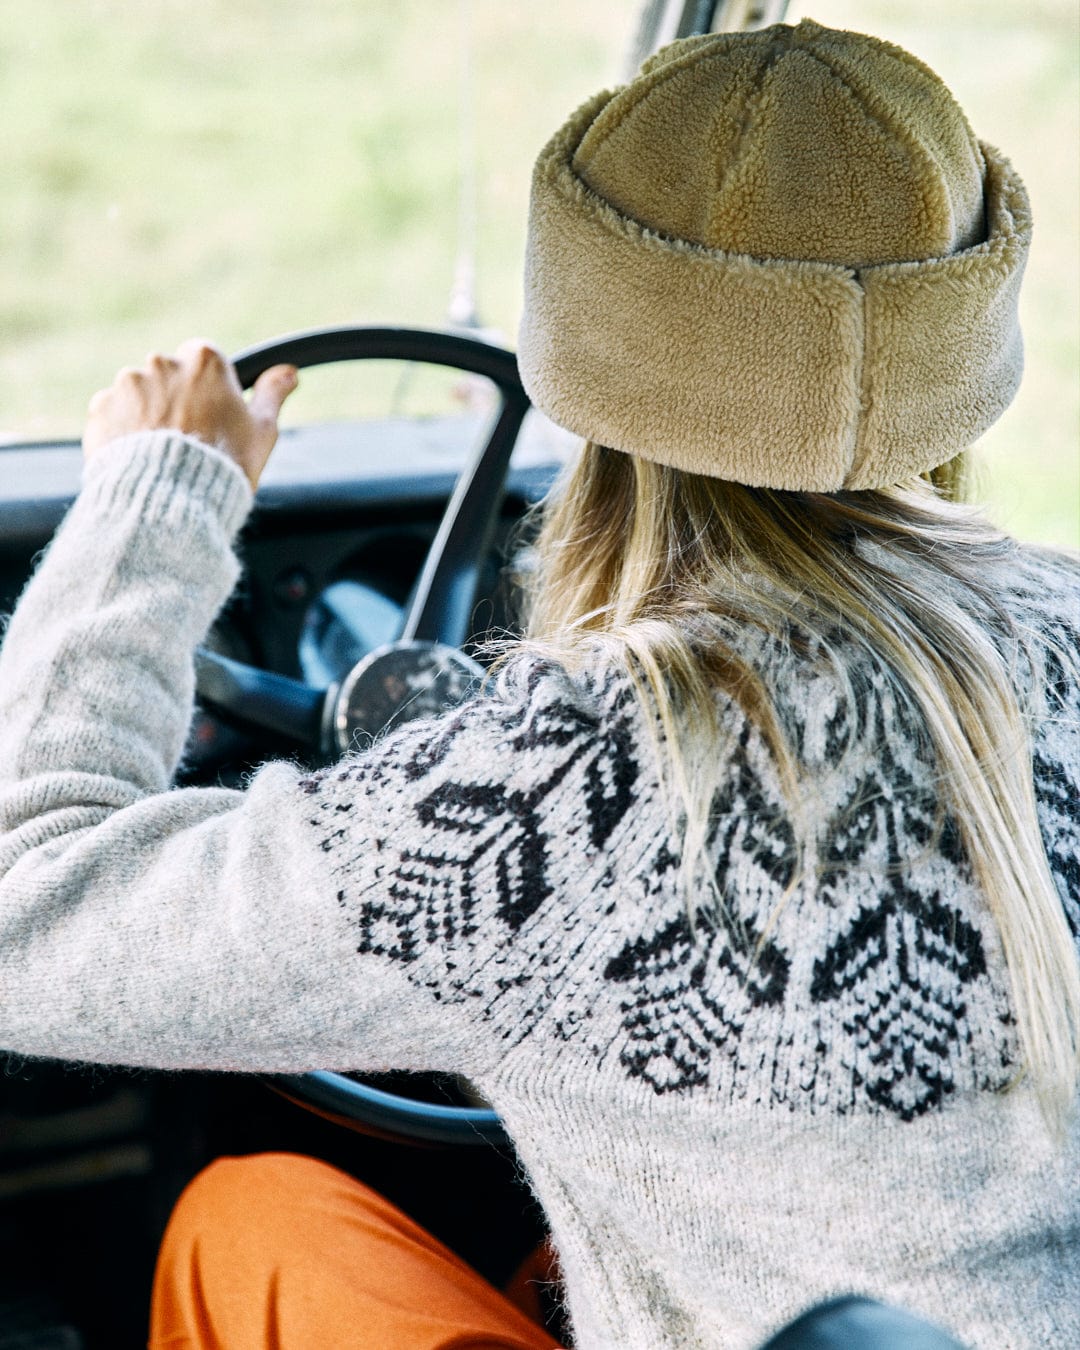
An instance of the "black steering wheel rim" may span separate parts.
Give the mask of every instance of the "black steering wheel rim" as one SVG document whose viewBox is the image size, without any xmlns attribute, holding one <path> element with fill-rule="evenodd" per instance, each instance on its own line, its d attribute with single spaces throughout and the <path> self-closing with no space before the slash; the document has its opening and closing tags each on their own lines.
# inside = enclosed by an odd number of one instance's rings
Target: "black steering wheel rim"
<svg viewBox="0 0 1080 1350">
<path fill-rule="evenodd" d="M 472 605 L 467 588 L 453 573 L 463 551 L 471 552 L 474 565 L 488 550 L 479 546 L 477 537 L 490 534 L 492 507 L 497 505 L 514 443 L 530 402 L 521 383 L 515 355 L 507 349 L 472 336 L 439 330 L 396 327 L 355 326 L 309 330 L 280 337 L 243 350 L 232 361 L 242 387 L 248 389 L 265 370 L 279 363 L 305 368 L 346 361 L 385 359 L 439 365 L 488 378 L 502 396 L 502 408 L 487 441 L 462 472 L 417 583 L 416 592 L 399 636 L 457 646 L 465 636 Z"/>
<path fill-rule="evenodd" d="M 336 1123 L 390 1140 L 430 1145 L 506 1145 L 507 1137 L 500 1118 L 491 1108 L 433 1103 L 405 1097 L 328 1070 L 296 1075 L 278 1075 L 267 1080 L 270 1086 L 288 1099 Z"/>
<path fill-rule="evenodd" d="M 460 645 L 468 635 L 480 568 L 489 553 L 510 454 L 529 405 L 512 352 L 475 337 L 435 330 L 363 326 L 321 329 L 291 334 L 243 350 L 232 359 L 238 377 L 245 390 L 272 365 L 289 364 L 302 368 L 343 361 L 393 359 L 439 365 L 486 377 L 498 388 L 503 403 L 490 435 L 461 474 L 421 572 L 404 619 L 399 640 Z M 342 1124 L 374 1134 L 427 1145 L 506 1144 L 507 1138 L 498 1114 L 489 1108 L 435 1104 L 402 1097 L 337 1073 L 319 1072 L 269 1077 L 269 1084 L 289 1099 Z M 325 751 L 327 716 L 332 690 L 318 691 L 298 682 L 202 651 L 197 660 L 198 686 L 203 697 L 243 719 L 245 712 L 262 727 L 310 745 L 317 736 L 319 749 Z"/>
</svg>

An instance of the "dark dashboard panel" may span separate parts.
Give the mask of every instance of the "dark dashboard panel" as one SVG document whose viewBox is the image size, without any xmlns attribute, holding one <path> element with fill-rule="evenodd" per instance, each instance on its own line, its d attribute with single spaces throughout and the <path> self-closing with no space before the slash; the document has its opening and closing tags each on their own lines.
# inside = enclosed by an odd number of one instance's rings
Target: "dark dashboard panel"
<svg viewBox="0 0 1080 1350">
<path fill-rule="evenodd" d="M 447 493 L 479 431 L 475 418 L 432 417 L 416 419 L 390 418 L 349 423 L 335 422 L 283 428 L 259 488 L 259 511 L 264 514 L 434 500 Z M 0 444 L 0 541 L 52 532 L 76 493 L 83 465 L 79 442 L 73 441 Z M 563 461 L 576 441 L 533 410 L 527 415 L 512 462 L 511 482 L 521 490 L 549 479 L 552 468 Z"/>
<path fill-rule="evenodd" d="M 241 541 L 246 575 L 219 636 L 223 645 L 284 673 L 298 674 L 297 645 L 307 608 L 324 587 L 339 579 L 360 579 L 401 604 L 419 567 L 465 458 L 461 428 L 453 418 L 313 425 L 285 429 L 264 476 L 254 510 Z M 47 544 L 77 492 L 83 462 L 76 442 L 0 446 L 0 612 L 9 612 L 32 568 L 34 556 Z M 508 479 L 498 543 L 505 550 L 511 524 L 545 494 L 572 441 L 537 415 L 528 415 Z M 494 612 L 480 627 L 507 623 L 507 614 Z"/>
</svg>

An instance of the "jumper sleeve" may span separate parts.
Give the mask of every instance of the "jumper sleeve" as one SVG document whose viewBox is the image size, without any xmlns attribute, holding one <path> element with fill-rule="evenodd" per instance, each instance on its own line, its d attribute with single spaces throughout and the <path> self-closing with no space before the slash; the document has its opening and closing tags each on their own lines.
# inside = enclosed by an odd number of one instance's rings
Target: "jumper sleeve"
<svg viewBox="0 0 1080 1350">
<path fill-rule="evenodd" d="M 216 451 L 167 432 L 115 441 L 90 462 L 85 486 L 16 609 L 0 653 L 0 1046 L 22 1054 L 152 1066 L 284 1071 L 319 1068 L 438 1068 L 469 1072 L 476 1057 L 475 1034 L 391 961 L 359 953 L 355 932 L 342 914 L 337 880 L 299 768 L 282 762 L 264 767 L 244 792 L 210 788 L 169 789 L 190 719 L 194 652 L 238 574 L 230 542 L 248 510 L 251 494 L 239 470 Z M 354 835 L 362 850 L 377 851 L 408 812 L 388 813 L 375 794 L 359 790 Z"/>
</svg>

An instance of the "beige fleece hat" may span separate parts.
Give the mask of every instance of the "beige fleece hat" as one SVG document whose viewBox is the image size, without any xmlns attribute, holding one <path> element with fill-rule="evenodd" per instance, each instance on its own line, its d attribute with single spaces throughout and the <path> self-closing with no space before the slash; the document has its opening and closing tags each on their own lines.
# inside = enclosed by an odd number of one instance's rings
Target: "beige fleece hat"
<svg viewBox="0 0 1080 1350">
<path fill-rule="evenodd" d="M 1015 396 L 1023 366 L 1016 302 L 1030 236 L 1030 209 L 1021 179 L 999 153 L 976 140 L 961 110 L 935 74 L 901 49 L 873 38 L 805 22 L 747 33 L 710 35 L 676 42 L 650 59 L 630 85 L 597 96 L 577 111 L 542 151 L 534 170 L 519 355 L 522 378 L 533 401 L 556 422 L 587 439 L 678 468 L 756 486 L 824 492 L 885 486 L 949 460 L 995 421 Z"/>
</svg>

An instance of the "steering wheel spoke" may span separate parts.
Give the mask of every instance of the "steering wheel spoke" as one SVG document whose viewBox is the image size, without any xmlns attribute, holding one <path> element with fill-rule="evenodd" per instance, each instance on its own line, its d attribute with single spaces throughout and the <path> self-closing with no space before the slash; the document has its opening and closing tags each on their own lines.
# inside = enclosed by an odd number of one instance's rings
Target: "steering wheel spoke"
<svg viewBox="0 0 1080 1350">
<path fill-rule="evenodd" d="M 205 648 L 199 648 L 195 657 L 196 686 L 200 696 L 217 708 L 242 722 L 291 740 L 304 747 L 320 752 L 323 747 L 326 706 L 333 690 L 311 686 L 301 681 L 239 662 Z"/>
<path fill-rule="evenodd" d="M 476 454 L 459 479 L 421 571 L 399 637 L 460 647 L 470 635 L 479 575 L 493 544 L 497 514 L 509 461 L 528 403 L 506 401 L 488 441 Z"/>
</svg>

